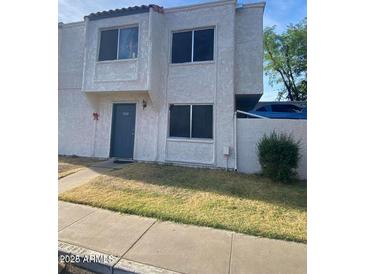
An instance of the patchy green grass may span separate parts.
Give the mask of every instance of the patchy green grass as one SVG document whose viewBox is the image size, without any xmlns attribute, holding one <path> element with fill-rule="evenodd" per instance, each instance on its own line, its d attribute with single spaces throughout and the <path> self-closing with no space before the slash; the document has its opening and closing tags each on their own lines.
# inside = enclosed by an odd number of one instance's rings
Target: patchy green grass
<svg viewBox="0 0 365 274">
<path fill-rule="evenodd" d="M 99 161 L 101 161 L 98 159 L 86 157 L 68 156 L 58 156 L 58 179 L 60 179 L 74 173 Z"/>
<path fill-rule="evenodd" d="M 306 225 L 307 221 L 306 206 L 306 188 L 305 184 L 286 185 L 272 182 L 268 179 L 254 175 L 247 175 L 219 170 L 213 170 L 150 164 L 135 163 L 126 166 L 121 169 L 107 173 L 96 178 L 84 185 L 64 193 L 59 196 L 61 200 L 90 205 L 120 212 L 158 218 L 158 219 L 225 229 L 243 233 L 271 238 L 290 240 L 300 242 L 306 242 Z"/>
</svg>

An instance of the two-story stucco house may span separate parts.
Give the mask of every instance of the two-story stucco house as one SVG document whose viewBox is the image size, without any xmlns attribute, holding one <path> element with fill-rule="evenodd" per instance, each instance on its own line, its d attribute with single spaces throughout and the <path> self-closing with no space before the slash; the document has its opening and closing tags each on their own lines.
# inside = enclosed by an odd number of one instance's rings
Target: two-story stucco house
<svg viewBox="0 0 365 274">
<path fill-rule="evenodd" d="M 247 4 L 238 6 L 236 2 L 229 0 L 172 8 L 164 8 L 154 5 L 126 8 L 89 14 L 82 22 L 59 24 L 59 154 L 109 158 L 113 157 L 125 159 L 230 168 L 235 168 L 234 123 L 234 112 L 237 105 L 255 104 L 263 93 L 263 19 L 264 3 Z"/>
</svg>

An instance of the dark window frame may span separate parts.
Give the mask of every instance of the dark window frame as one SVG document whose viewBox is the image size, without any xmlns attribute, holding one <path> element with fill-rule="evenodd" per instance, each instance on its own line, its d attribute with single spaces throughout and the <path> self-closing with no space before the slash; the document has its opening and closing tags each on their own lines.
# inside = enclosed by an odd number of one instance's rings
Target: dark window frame
<svg viewBox="0 0 365 274">
<path fill-rule="evenodd" d="M 98 54 L 98 61 L 107 61 L 114 60 L 117 58 L 118 52 L 118 29 L 110 29 L 106 30 L 100 31 L 99 39 Z"/>
<path fill-rule="evenodd" d="M 214 125 L 215 121 L 214 114 L 214 104 L 210 103 L 184 103 L 178 104 L 169 104 L 168 119 L 168 138 L 180 139 L 184 140 L 205 140 L 210 141 L 214 140 Z M 210 138 L 194 137 L 192 136 L 193 130 L 193 124 L 192 126 L 193 119 L 192 114 L 193 116 L 193 106 L 211 106 L 212 108 L 212 137 Z M 190 116 L 189 120 L 190 126 L 190 132 L 189 137 L 185 137 L 171 136 L 170 132 L 171 128 L 171 115 L 170 110 L 172 106 L 189 106 L 190 110 Z"/>
<path fill-rule="evenodd" d="M 169 137 L 174 138 L 190 138 L 191 134 L 191 107 L 188 105 L 173 104 L 169 106 Z M 172 124 L 171 121 L 175 121 Z M 176 111 L 171 111 L 174 110 Z"/>
<path fill-rule="evenodd" d="M 216 26 L 207 26 L 209 27 L 204 27 L 189 29 L 180 30 L 172 31 L 171 36 L 170 59 L 170 64 L 174 65 L 185 64 L 200 63 L 204 63 L 215 62 L 215 58 L 216 40 Z M 211 60 L 199 61 L 194 61 L 194 37 L 195 31 L 207 30 L 212 28 L 213 32 L 213 53 L 212 58 Z M 180 33 L 183 32 L 192 32 L 192 37 L 191 54 L 191 58 L 190 62 L 188 62 L 174 63 L 172 59 L 173 39 L 173 35 L 176 33 Z"/>
<path fill-rule="evenodd" d="M 100 28 L 98 32 L 98 39 L 97 58 L 97 62 L 104 62 L 119 61 L 132 60 L 136 60 L 139 58 L 140 46 L 140 28 L 139 24 L 135 24 L 137 25 L 133 25 L 114 27 L 104 28 Z M 131 28 L 137 28 L 137 54 L 135 58 L 119 58 L 119 52 L 120 44 L 119 46 L 120 38 L 120 31 L 124 29 L 129 29 Z M 100 55 L 101 37 L 101 33 L 104 31 L 109 31 L 111 30 L 118 30 L 117 43 L 117 50 L 116 59 L 106 60 L 99 60 Z"/>
<path fill-rule="evenodd" d="M 171 63 L 175 64 L 190 63 L 192 59 L 193 50 L 192 47 L 193 43 L 192 42 L 193 36 L 192 31 L 181 31 L 173 33 L 172 37 L 171 58 Z M 175 43 L 177 43 L 177 47 L 174 47 Z"/>
</svg>

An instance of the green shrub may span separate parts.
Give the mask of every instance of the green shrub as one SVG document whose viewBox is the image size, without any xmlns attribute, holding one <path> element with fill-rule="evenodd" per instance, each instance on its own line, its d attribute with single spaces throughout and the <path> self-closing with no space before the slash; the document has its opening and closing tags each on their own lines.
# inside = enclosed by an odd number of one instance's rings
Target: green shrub
<svg viewBox="0 0 365 274">
<path fill-rule="evenodd" d="M 300 143 L 295 141 L 291 135 L 282 134 L 278 134 L 274 131 L 269 135 L 271 136 L 264 135 L 257 145 L 258 158 L 262 168 L 263 175 L 268 177 L 275 181 L 278 181 L 286 183 L 292 182 L 296 174 L 295 170 L 298 166 L 299 157 L 299 149 Z"/>
</svg>

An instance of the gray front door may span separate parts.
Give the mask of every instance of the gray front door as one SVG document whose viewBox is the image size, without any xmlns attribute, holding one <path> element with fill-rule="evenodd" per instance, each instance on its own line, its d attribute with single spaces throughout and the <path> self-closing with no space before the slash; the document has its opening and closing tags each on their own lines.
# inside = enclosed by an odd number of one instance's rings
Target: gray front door
<svg viewBox="0 0 365 274">
<path fill-rule="evenodd" d="M 135 124 L 135 118 L 136 104 L 114 104 L 113 107 L 112 128 L 111 145 L 110 156 L 115 157 L 127 159 L 133 159 L 134 144 Z"/>
</svg>

